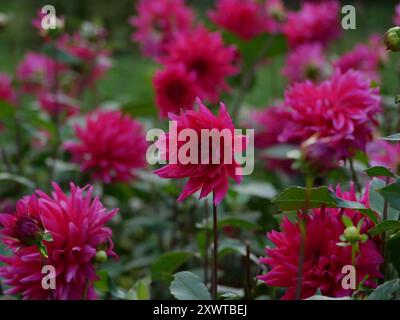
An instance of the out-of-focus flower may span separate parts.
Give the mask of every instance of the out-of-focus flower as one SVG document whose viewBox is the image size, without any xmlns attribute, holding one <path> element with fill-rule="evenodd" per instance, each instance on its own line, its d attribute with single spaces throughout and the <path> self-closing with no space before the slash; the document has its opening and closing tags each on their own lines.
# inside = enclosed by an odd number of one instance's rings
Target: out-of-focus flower
<svg viewBox="0 0 400 320">
<path fill-rule="evenodd" d="M 379 68 L 383 63 L 387 61 L 387 54 L 384 47 L 380 43 L 379 39 L 375 35 L 371 36 L 368 44 L 359 44 L 351 51 L 346 53 L 341 57 L 334 62 L 334 67 L 342 72 L 345 72 L 351 69 L 359 71 L 363 73 L 368 78 L 377 82 L 379 82 L 380 78 L 379 73 Z"/>
<path fill-rule="evenodd" d="M 330 209 L 314 209 L 306 215 L 299 214 L 299 218 L 304 219 L 306 231 L 305 249 L 301 288 L 301 298 L 305 299 L 315 294 L 318 288 L 324 296 L 337 297 L 350 296 L 354 290 L 344 288 L 341 283 L 344 275 L 341 270 L 343 266 L 352 264 L 351 246 L 339 246 L 340 238 L 346 228 L 342 221 L 342 215 L 348 216 L 355 225 L 363 218 L 361 214 L 354 210 L 334 208 Z M 260 259 L 262 263 L 267 265 L 271 268 L 269 272 L 259 277 L 268 285 L 286 288 L 286 292 L 281 299 L 296 299 L 296 293 L 301 237 L 299 222 L 291 222 L 286 216 L 281 225 L 281 232 L 273 231 L 267 234 L 268 238 L 275 246 L 274 248 L 266 248 L 267 257 Z M 377 279 L 381 278 L 380 266 L 383 262 L 383 257 L 379 248 L 379 239 L 369 239 L 364 243 L 360 243 L 359 250 L 355 260 L 356 276 L 356 284 L 363 282 L 364 287 L 374 288 L 377 284 Z M 353 184 L 349 192 L 342 192 L 338 186 L 336 192 L 337 196 L 349 201 L 357 201 Z M 362 224 L 361 232 L 365 233 L 374 225 L 372 221 L 364 217 Z M 367 190 L 360 201 L 369 208 L 369 194 Z"/>
<path fill-rule="evenodd" d="M 110 257 L 115 257 L 111 237 L 112 231 L 104 225 L 117 213 L 117 209 L 109 211 L 103 207 L 98 197 L 93 197 L 93 189 L 90 185 L 82 189 L 71 184 L 69 195 L 65 194 L 58 185 L 53 184 L 54 190 L 50 196 L 41 191 L 37 191 L 35 195 L 24 198 L 18 202 L 15 214 L 0 214 L 0 222 L 3 226 L 2 234 L 3 240 L 13 252 L 10 256 L 0 256 L 0 261 L 4 263 L 0 268 L 0 276 L 9 287 L 5 293 L 10 295 L 20 293 L 24 299 L 57 299 L 61 300 L 72 299 L 96 299 L 93 283 L 97 280 L 95 258 L 98 252 L 103 251 Z M 42 286 L 43 275 L 42 271 L 43 263 L 54 266 L 56 273 L 56 288 L 52 290 L 45 290 Z M 43 257 L 35 244 L 40 238 L 47 251 L 47 257 Z M 48 237 L 42 237 L 46 233 Z"/>
<path fill-rule="evenodd" d="M 369 158 L 370 166 L 383 166 L 392 169 L 394 172 L 398 172 L 400 168 L 400 148 L 399 144 L 392 144 L 386 141 L 382 140 L 377 140 L 368 144 L 367 147 L 366 152 Z"/>
<path fill-rule="evenodd" d="M 314 43 L 316 44 L 306 44 L 302 45 L 290 52 L 286 60 L 285 66 L 283 69 L 283 73 L 288 79 L 290 83 L 299 82 L 303 81 L 307 79 L 314 81 L 317 81 L 322 79 L 325 72 L 326 64 L 326 60 L 322 48 L 320 44 Z"/>
<path fill-rule="evenodd" d="M 0 101 L 3 101 L 13 105 L 16 101 L 16 95 L 12 87 L 12 80 L 10 75 L 4 73 L 0 73 Z"/>
<path fill-rule="evenodd" d="M 264 110 L 255 112 L 251 115 L 251 127 L 255 127 L 255 147 L 259 149 L 266 149 L 280 144 L 278 137 L 283 131 L 286 125 L 283 106 L 271 106 L 273 107 L 268 107 Z M 285 156 L 274 157 L 269 155 L 264 155 L 263 158 L 266 162 L 267 169 L 272 171 L 279 170 L 289 174 L 292 172 L 291 168 L 292 160 L 283 158 Z M 290 141 L 289 144 L 297 145 L 298 141 Z"/>
<path fill-rule="evenodd" d="M 32 52 L 28 52 L 25 56 L 22 62 L 18 66 L 16 75 L 18 81 L 20 81 L 22 85 L 22 89 L 26 92 L 37 93 L 43 90 L 51 90 L 54 85 L 55 81 L 56 75 L 64 71 L 65 70 L 65 66 L 48 57 L 44 55 Z"/>
<path fill-rule="evenodd" d="M 49 131 L 45 130 L 37 130 L 31 140 L 31 144 L 33 148 L 33 149 L 38 150 L 44 149 L 48 144 L 51 138 L 51 135 Z M 5 212 L 3 211 L 2 211 L 0 208 L 0 212 Z"/>
<path fill-rule="evenodd" d="M 98 80 L 102 78 L 107 70 L 112 66 L 112 62 L 110 58 L 110 54 L 109 50 L 105 49 L 101 34 L 94 36 L 90 34 L 85 35 L 89 38 L 85 38 L 81 33 L 76 33 L 71 36 L 67 34 L 60 37 L 57 42 L 57 47 L 71 56 L 76 59 L 72 66 L 80 75 L 80 79 L 76 85 L 76 89 L 74 95 L 79 97 L 82 93 L 84 88 L 91 86 Z"/>
<path fill-rule="evenodd" d="M 183 111 L 180 115 L 171 115 L 170 119 L 176 122 L 177 136 L 183 129 L 191 129 L 196 132 L 198 139 L 198 163 L 182 163 L 181 159 L 177 159 L 176 164 L 170 163 L 154 172 L 162 178 L 174 179 L 189 178 L 184 188 L 177 201 L 182 201 L 196 192 L 200 191 L 200 198 L 203 198 L 212 192 L 214 193 L 214 204 L 220 203 L 225 196 L 228 190 L 228 178 L 230 177 L 238 183 L 241 182 L 242 176 L 237 172 L 241 170 L 240 165 L 234 160 L 234 151 L 240 152 L 243 150 L 243 136 L 234 136 L 234 125 L 230 116 L 226 109 L 225 105 L 221 103 L 218 115 L 214 115 L 198 98 L 197 101 L 200 109 Z M 220 150 L 215 150 L 211 148 L 208 155 L 199 154 L 202 149 L 200 138 L 202 129 L 217 129 L 219 135 L 225 129 L 230 132 L 231 137 L 224 137 L 223 141 L 220 145 Z M 166 150 L 162 150 L 162 157 L 169 161 L 173 156 L 168 150 L 172 139 L 177 139 L 170 135 L 173 133 L 169 133 L 164 137 Z M 232 153 L 226 157 L 224 150 L 224 144 L 230 144 Z M 242 150 L 235 150 L 234 139 L 240 139 L 240 147 Z M 175 141 L 178 153 L 184 142 L 179 142 Z M 204 164 L 203 157 L 208 156 L 208 164 Z M 218 163 L 212 163 L 216 155 Z M 228 156 L 229 161 L 225 161 Z"/>
<path fill-rule="evenodd" d="M 68 96 L 60 92 L 55 94 L 48 92 L 43 92 L 39 94 L 38 101 L 41 108 L 45 111 L 51 115 L 55 115 L 63 113 L 67 115 L 67 116 L 71 116 L 79 112 L 79 107 L 76 101 Z"/>
<path fill-rule="evenodd" d="M 0 31 L 4 30 L 8 25 L 10 21 L 10 17 L 9 15 L 2 12 L 0 12 Z"/>
<path fill-rule="evenodd" d="M 86 119 L 85 127 L 75 126 L 75 132 L 78 142 L 66 142 L 65 149 L 71 153 L 73 161 L 81 166 L 82 171 L 90 173 L 94 179 L 99 180 L 105 183 L 122 182 L 127 182 L 134 178 L 134 170 L 145 167 L 145 157 L 147 145 L 141 124 L 127 115 L 122 114 L 120 111 L 110 111 L 100 110 L 90 114 Z"/>
<path fill-rule="evenodd" d="M 399 51 L 400 51 L 400 27 L 396 26 L 389 29 L 386 33 L 384 37 L 384 42 L 386 46 L 387 50 L 394 51 L 394 52 Z"/>
<path fill-rule="evenodd" d="M 236 73 L 238 69 L 233 65 L 237 56 L 234 46 L 224 46 L 221 34 L 209 32 L 205 27 L 199 27 L 191 33 L 181 33 L 176 36 L 175 40 L 168 48 L 168 53 L 162 61 L 167 64 L 176 64 L 181 63 L 186 67 L 187 71 L 195 74 L 197 83 L 200 91 L 200 96 L 213 102 L 218 101 L 220 93 L 229 89 L 226 78 Z"/>
<path fill-rule="evenodd" d="M 249 40 L 266 31 L 266 27 L 267 17 L 266 12 L 264 12 L 262 4 L 254 0 L 218 0 L 216 3 L 215 9 L 209 12 L 209 16 L 212 21 L 219 26 L 237 35 L 244 40 Z"/>
<path fill-rule="evenodd" d="M 265 13 L 266 11 L 267 18 L 265 22 L 266 24 L 266 31 L 270 33 L 277 33 L 282 31 L 282 28 L 283 24 L 286 19 L 286 10 L 284 6 L 284 4 L 282 0 L 265 0 L 264 7 Z"/>
<path fill-rule="evenodd" d="M 395 10 L 395 14 L 393 18 L 393 23 L 397 26 L 399 26 L 400 24 L 400 3 L 396 5 Z"/>
<path fill-rule="evenodd" d="M 56 24 L 54 30 L 53 28 L 45 29 L 42 27 L 42 23 L 43 19 L 47 15 L 46 13 L 42 13 L 42 10 L 38 10 L 37 13 L 36 17 L 32 20 L 32 26 L 36 28 L 39 32 L 39 35 L 44 38 L 60 35 L 63 30 L 64 30 L 65 26 L 65 17 L 61 16 L 56 16 L 55 19 Z"/>
<path fill-rule="evenodd" d="M 191 9 L 185 5 L 184 0 L 156 0 L 150 1 L 144 0 L 140 0 L 137 7 L 137 16 L 131 17 L 129 23 L 136 29 L 131 38 L 132 40 L 140 43 L 143 53 L 148 57 L 158 58 L 164 55 L 166 51 L 166 46 L 172 42 L 176 32 L 185 32 L 191 29 L 194 19 L 194 15 Z"/>
<path fill-rule="evenodd" d="M 286 36 L 292 48 L 305 43 L 310 43 L 317 42 L 324 46 L 340 35 L 340 25 L 339 2 L 335 0 L 329 0 L 322 3 L 304 3 L 299 12 L 289 12 L 287 16 L 287 20 L 283 28 L 283 32 Z"/>
<path fill-rule="evenodd" d="M 379 89 L 371 87 L 369 82 L 361 73 L 351 70 L 344 74 L 336 73 L 333 77 L 318 84 L 314 84 L 310 81 L 295 84 L 287 90 L 285 95 L 286 117 L 289 122 L 278 139 L 282 142 L 289 141 L 293 139 L 304 142 L 313 136 L 318 141 L 329 144 L 329 150 L 336 150 L 339 159 L 344 160 L 353 156 L 357 150 L 365 151 L 366 144 L 372 140 L 372 132 L 377 123 L 376 115 L 381 111 Z"/>
<path fill-rule="evenodd" d="M 181 110 L 192 109 L 195 99 L 199 95 L 199 90 L 196 81 L 195 73 L 186 71 L 185 65 L 180 64 L 175 65 L 168 65 L 164 70 L 156 72 L 153 83 L 156 93 L 156 102 L 161 117 L 167 117 L 169 112 L 177 114 Z"/>
</svg>

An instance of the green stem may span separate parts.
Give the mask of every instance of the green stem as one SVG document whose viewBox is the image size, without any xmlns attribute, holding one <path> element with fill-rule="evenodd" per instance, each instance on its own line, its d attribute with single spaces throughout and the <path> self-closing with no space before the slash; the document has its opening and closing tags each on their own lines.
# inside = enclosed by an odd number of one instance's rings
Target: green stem
<svg viewBox="0 0 400 320">
<path fill-rule="evenodd" d="M 349 162 L 350 168 L 352 176 L 352 180 L 353 180 L 356 186 L 357 191 L 360 192 L 361 192 L 361 186 L 358 180 L 358 178 L 355 170 L 354 167 L 353 159 L 351 158 L 350 157 Z"/>
<path fill-rule="evenodd" d="M 213 195 L 213 256 L 212 277 L 212 296 L 213 300 L 217 299 L 218 284 L 217 283 L 218 279 L 217 268 L 218 246 L 218 228 L 217 207 L 214 202 L 215 198 L 215 192 Z"/>
</svg>

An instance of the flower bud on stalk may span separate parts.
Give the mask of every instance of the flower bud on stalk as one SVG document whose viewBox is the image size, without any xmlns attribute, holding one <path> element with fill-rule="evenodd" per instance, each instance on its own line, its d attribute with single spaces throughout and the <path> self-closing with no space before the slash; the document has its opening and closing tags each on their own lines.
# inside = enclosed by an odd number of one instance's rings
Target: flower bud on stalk
<svg viewBox="0 0 400 320">
<path fill-rule="evenodd" d="M 395 51 L 400 51 L 400 27 L 398 26 L 397 26 L 389 29 L 386 33 L 384 37 L 384 42 L 388 51 L 392 51 L 397 52 Z"/>
</svg>

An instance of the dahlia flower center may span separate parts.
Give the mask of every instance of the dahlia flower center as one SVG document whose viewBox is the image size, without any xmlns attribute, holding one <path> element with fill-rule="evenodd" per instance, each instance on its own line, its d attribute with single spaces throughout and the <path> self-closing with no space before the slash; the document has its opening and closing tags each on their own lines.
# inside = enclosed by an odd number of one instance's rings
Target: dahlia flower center
<svg viewBox="0 0 400 320">
<path fill-rule="evenodd" d="M 208 73 L 209 68 L 209 64 L 206 60 L 201 58 L 196 58 L 198 59 L 194 59 L 190 64 L 190 69 L 195 71 L 199 76 L 202 76 Z"/>
<path fill-rule="evenodd" d="M 181 82 L 177 81 L 172 83 L 167 87 L 166 94 L 171 100 L 178 101 L 182 100 L 183 102 L 184 95 L 186 91 L 186 86 Z"/>
<path fill-rule="evenodd" d="M 40 223 L 34 218 L 30 216 L 25 216 L 23 217 L 19 217 L 16 222 L 14 228 L 15 233 L 15 237 L 20 241 L 26 245 L 32 245 L 38 243 L 43 238 L 44 230 Z"/>
</svg>

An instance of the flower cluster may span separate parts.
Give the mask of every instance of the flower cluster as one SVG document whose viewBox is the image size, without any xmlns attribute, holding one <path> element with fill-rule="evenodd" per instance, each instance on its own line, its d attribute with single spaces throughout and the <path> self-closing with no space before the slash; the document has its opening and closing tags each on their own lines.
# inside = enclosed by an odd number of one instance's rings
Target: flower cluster
<svg viewBox="0 0 400 320">
<path fill-rule="evenodd" d="M 14 214 L 0 214 L 0 223 L 3 227 L 1 233 L 3 241 L 13 253 L 9 256 L 0 256 L 0 261 L 4 263 L 0 268 L 0 276 L 9 287 L 7 294 L 22 294 L 24 299 L 96 299 L 93 283 L 99 278 L 96 274 L 96 257 L 101 254 L 110 257 L 116 257 L 111 239 L 111 230 L 104 226 L 118 211 L 105 209 L 98 198 L 93 196 L 93 187 L 80 188 L 71 183 L 69 195 L 65 194 L 57 184 L 53 184 L 54 190 L 50 196 L 40 191 L 19 201 Z M 42 265 L 50 265 L 54 267 L 56 272 L 56 288 L 52 290 L 45 290 L 42 286 Z M 38 242 L 45 248 L 45 253 L 38 250 Z"/>
<path fill-rule="evenodd" d="M 339 246 L 340 238 L 346 228 L 341 219 L 343 215 L 347 216 L 356 224 L 361 220 L 362 215 L 354 210 L 346 209 L 313 209 L 309 214 L 299 214 L 299 219 L 305 220 L 305 233 L 306 237 L 304 254 L 303 273 L 301 281 L 301 298 L 305 299 L 315 294 L 319 290 L 324 296 L 337 297 L 351 296 L 353 290 L 344 288 L 341 283 L 343 278 L 342 267 L 352 263 L 351 247 Z M 291 222 L 286 216 L 281 224 L 282 231 L 273 231 L 268 234 L 268 238 L 276 247 L 266 249 L 267 257 L 261 259 L 262 263 L 270 266 L 270 271 L 260 277 L 267 285 L 286 288 L 286 292 L 281 299 L 295 299 L 296 295 L 299 260 L 300 260 L 301 230 L 298 222 Z M 383 262 L 383 257 L 379 248 L 379 239 L 369 239 L 361 245 L 355 263 L 356 271 L 356 284 L 363 282 L 363 286 L 374 288 L 377 284 L 377 279 L 382 278 L 379 267 Z M 350 201 L 357 201 L 353 184 L 349 192 L 343 192 L 338 186 L 336 190 L 337 196 Z M 367 232 L 373 225 L 372 221 L 368 219 L 363 222 L 362 233 Z M 369 207 L 369 191 L 367 190 L 360 202 Z"/>
</svg>

